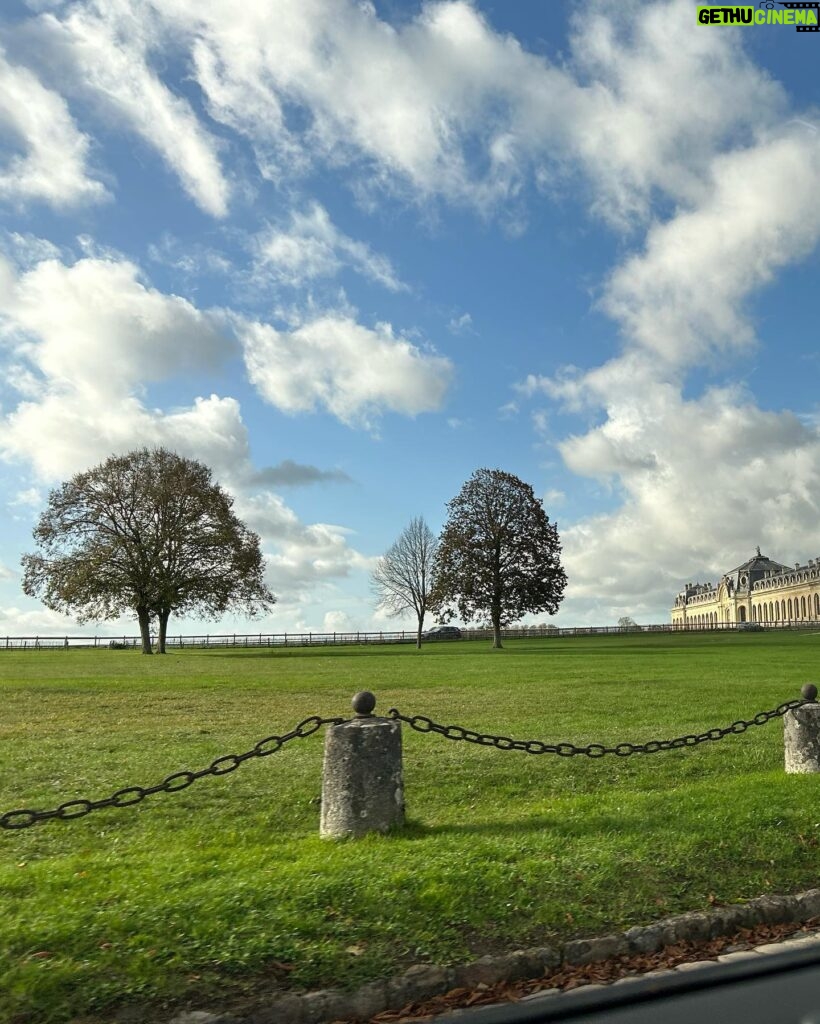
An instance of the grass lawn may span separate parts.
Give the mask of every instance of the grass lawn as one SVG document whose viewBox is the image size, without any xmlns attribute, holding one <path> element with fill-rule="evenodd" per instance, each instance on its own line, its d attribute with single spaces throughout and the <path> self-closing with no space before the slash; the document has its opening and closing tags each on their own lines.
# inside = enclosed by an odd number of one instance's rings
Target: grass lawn
<svg viewBox="0 0 820 1024">
<path fill-rule="evenodd" d="M 180 794 L 151 796 L 136 808 L 100 811 L 78 820 L 0 833 L 0 957 L 0 1020 L 35 1023 L 105 1020 L 117 1004 L 230 1000 L 271 987 L 352 986 L 420 962 L 455 963 L 481 954 L 608 932 L 685 910 L 816 886 L 820 849 L 820 776 L 785 776 L 781 724 L 777 722 L 692 749 L 596 760 L 503 752 L 403 730 L 408 827 L 401 834 L 333 844 L 318 838 L 322 735 L 295 741 L 268 759 L 253 759 L 228 776 L 201 780 Z M 176 651 L 162 658 L 115 651 L 0 652 L 0 812 L 20 807 L 52 807 L 70 798 L 102 798 L 127 785 L 152 785 L 177 769 L 204 767 L 219 755 L 247 750 L 267 734 L 285 732 L 307 715 L 348 715 L 353 692 L 372 688 L 382 714 L 390 707 L 479 730 L 555 742 L 644 742 L 722 726 L 797 697 L 804 681 L 817 681 L 820 633 L 771 633 L 620 636 L 510 641 L 502 652 L 474 641 L 411 647 Z"/>
</svg>

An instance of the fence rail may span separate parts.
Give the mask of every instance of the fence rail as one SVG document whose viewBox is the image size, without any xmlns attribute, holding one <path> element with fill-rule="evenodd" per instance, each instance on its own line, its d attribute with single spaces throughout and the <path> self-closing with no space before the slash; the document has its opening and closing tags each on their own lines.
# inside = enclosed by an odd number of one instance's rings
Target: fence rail
<svg viewBox="0 0 820 1024">
<path fill-rule="evenodd" d="M 171 636 L 166 639 L 166 647 L 292 647 L 390 644 L 407 644 L 416 642 L 416 630 L 396 631 L 358 631 L 323 633 L 262 633 L 240 632 L 229 634 L 196 634 Z M 675 633 L 699 633 L 765 631 L 820 629 L 820 620 L 793 620 L 765 623 L 720 623 L 709 625 L 654 624 L 639 626 L 590 626 L 570 627 L 536 626 L 509 627 L 502 629 L 502 639 L 556 638 L 654 632 Z M 55 636 L 0 636 L 0 650 L 35 650 L 81 648 L 141 648 L 141 638 L 133 635 Z M 488 627 L 461 630 L 464 641 L 492 639 L 493 633 Z"/>
<path fill-rule="evenodd" d="M 263 633 L 239 632 L 228 634 L 199 634 L 168 636 L 165 647 L 287 647 L 392 644 L 407 644 L 416 642 L 416 630 L 396 631 L 358 631 L 323 633 Z M 820 629 L 820 620 L 794 620 L 768 623 L 720 623 L 709 625 L 654 624 L 639 626 L 602 626 L 556 627 L 552 626 L 510 627 L 502 629 L 502 639 L 557 638 L 646 632 L 681 633 L 699 633 L 794 630 Z M 15 649 L 106 648 L 112 647 L 140 648 L 141 637 L 131 635 L 57 636 L 0 636 L 0 651 Z M 462 638 L 469 641 L 491 639 L 494 633 L 488 628 L 462 629 Z"/>
</svg>

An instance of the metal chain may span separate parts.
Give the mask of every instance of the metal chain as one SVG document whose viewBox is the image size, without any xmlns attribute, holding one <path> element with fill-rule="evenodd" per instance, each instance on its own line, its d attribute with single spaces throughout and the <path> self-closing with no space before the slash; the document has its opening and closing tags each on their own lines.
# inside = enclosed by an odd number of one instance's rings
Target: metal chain
<svg viewBox="0 0 820 1024">
<path fill-rule="evenodd" d="M 645 743 L 622 743 L 612 746 L 597 744 L 578 746 L 571 743 L 547 744 L 537 740 L 518 740 L 505 736 L 481 733 L 455 725 L 443 726 L 422 715 L 406 717 L 397 708 L 391 708 L 388 714 L 394 719 L 405 723 L 418 732 L 438 734 L 450 740 L 467 742 L 503 750 L 515 750 L 535 755 L 550 754 L 566 757 L 581 755 L 596 758 L 611 754 L 621 757 L 696 746 L 704 742 L 720 740 L 729 735 L 743 734 L 750 727 L 763 725 L 775 718 L 780 718 L 791 710 L 814 701 L 804 700 L 794 700 L 783 703 L 773 710 L 756 713 L 751 720 L 738 720 L 724 728 L 714 728 L 699 734 L 690 734 L 670 740 L 649 741 Z"/>
<path fill-rule="evenodd" d="M 322 718 L 318 716 L 311 716 L 301 722 L 291 731 L 282 735 L 271 735 L 261 740 L 250 750 L 241 754 L 228 754 L 216 759 L 206 768 L 196 771 L 182 770 L 169 775 L 160 783 L 152 787 L 131 786 L 120 789 L 110 797 L 98 800 L 77 799 L 65 802 L 55 809 L 43 811 L 31 809 L 12 810 L 0 815 L 0 828 L 11 830 L 24 829 L 38 823 L 52 819 L 67 821 L 86 816 L 93 811 L 111 807 L 123 808 L 136 805 L 147 797 L 160 792 L 175 793 L 186 789 L 196 781 L 204 777 L 226 775 L 236 770 L 241 764 L 250 759 L 267 757 L 278 751 L 291 740 L 307 738 L 325 725 L 343 723 L 345 718 Z"/>
</svg>

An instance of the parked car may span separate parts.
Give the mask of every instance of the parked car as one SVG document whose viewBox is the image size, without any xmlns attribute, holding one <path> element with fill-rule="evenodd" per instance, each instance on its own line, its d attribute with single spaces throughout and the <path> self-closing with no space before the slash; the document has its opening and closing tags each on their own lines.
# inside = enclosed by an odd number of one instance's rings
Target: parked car
<svg viewBox="0 0 820 1024">
<path fill-rule="evenodd" d="M 763 631 L 763 627 L 760 623 L 752 621 L 754 622 L 742 622 L 737 624 L 736 629 L 739 631 Z"/>
<path fill-rule="evenodd" d="M 430 641 L 437 640 L 456 640 L 461 638 L 462 634 L 460 629 L 454 626 L 440 625 L 422 633 L 422 639 Z"/>
</svg>

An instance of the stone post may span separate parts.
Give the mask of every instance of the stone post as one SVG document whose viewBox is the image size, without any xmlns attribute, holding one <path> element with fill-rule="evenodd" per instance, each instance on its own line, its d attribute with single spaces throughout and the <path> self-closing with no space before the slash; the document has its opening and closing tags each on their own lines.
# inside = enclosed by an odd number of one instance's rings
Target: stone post
<svg viewBox="0 0 820 1024">
<path fill-rule="evenodd" d="M 787 712 L 784 717 L 785 769 L 787 773 L 813 773 L 820 772 L 820 705 L 815 701 L 819 690 L 812 684 L 805 684 L 801 691 L 803 698 L 810 702 Z"/>
<path fill-rule="evenodd" d="M 372 715 L 376 700 L 372 693 L 365 691 L 355 695 L 352 704 L 357 715 L 355 719 L 328 728 L 325 739 L 320 834 L 324 838 L 358 837 L 374 831 L 385 832 L 404 824 L 404 797 L 400 722 Z"/>
</svg>

